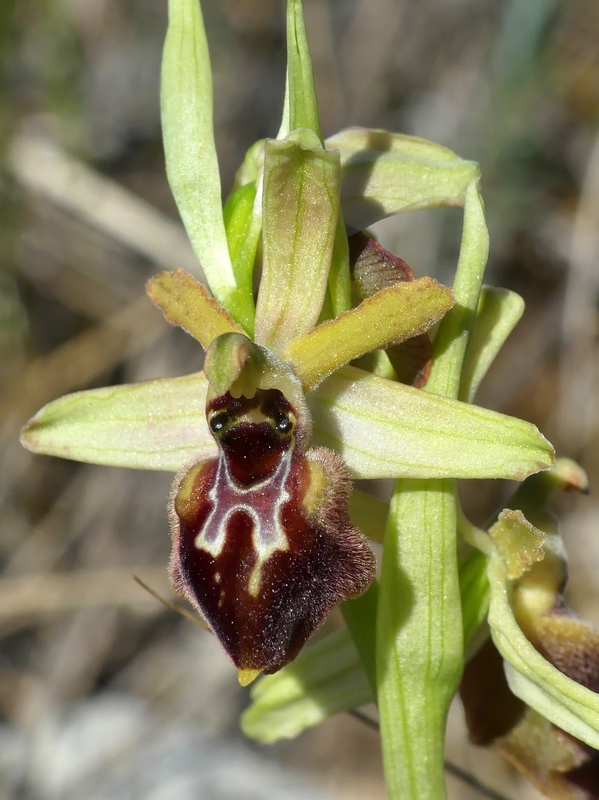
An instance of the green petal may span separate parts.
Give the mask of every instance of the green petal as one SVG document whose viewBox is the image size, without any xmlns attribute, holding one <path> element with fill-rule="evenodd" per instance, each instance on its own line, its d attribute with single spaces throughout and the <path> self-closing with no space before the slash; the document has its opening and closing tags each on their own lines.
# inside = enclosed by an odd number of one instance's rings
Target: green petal
<svg viewBox="0 0 599 800">
<path fill-rule="evenodd" d="M 460 399 L 472 402 L 483 378 L 506 340 L 523 314 L 524 302 L 520 296 L 514 292 L 504 289 L 486 286 L 481 291 L 474 325 L 469 342 L 461 377 L 460 392 Z"/>
<path fill-rule="evenodd" d="M 227 307 L 238 322 L 245 325 L 251 317 L 250 298 L 241 295 L 236 284 L 228 249 L 223 219 L 220 180 L 213 131 L 213 106 L 211 68 L 201 9 L 198 0 L 169 0 L 169 22 L 163 55 L 161 85 L 161 113 L 166 166 L 169 183 L 191 243 L 198 257 L 207 281 L 215 297 Z"/>
<path fill-rule="evenodd" d="M 442 397 L 377 377 L 349 365 L 337 371 L 307 397 L 313 415 L 315 435 L 318 442 L 339 452 L 356 478 L 406 477 L 507 478 L 520 480 L 528 475 L 552 466 L 554 450 L 533 424 L 479 407 Z"/>
<path fill-rule="evenodd" d="M 516 621 L 510 603 L 511 594 L 506 565 L 498 551 L 490 560 L 488 572 L 491 589 L 489 620 L 494 643 L 506 661 L 505 670 L 511 691 L 528 705 L 562 729 L 594 748 L 599 748 L 599 695 L 585 688 L 558 670 L 542 657 L 524 635 Z"/>
<path fill-rule="evenodd" d="M 329 138 L 325 142 L 327 149 L 340 151 L 342 170 L 341 198 L 343 215 L 347 225 L 355 230 L 362 230 L 378 220 L 400 212 L 435 206 L 464 206 L 466 188 L 471 181 L 480 179 L 480 167 L 474 162 L 462 160 L 447 148 L 420 138 L 373 129 L 348 128 Z"/>
<path fill-rule="evenodd" d="M 304 649 L 294 662 L 273 675 L 264 677 L 257 682 L 251 692 L 252 703 L 241 716 L 241 726 L 244 733 L 250 737 L 266 743 L 296 736 L 308 727 L 316 725 L 331 715 L 368 703 L 372 700 L 371 689 L 363 669 L 354 643 L 348 628 L 344 626 L 319 642 Z"/>
<path fill-rule="evenodd" d="M 256 313 L 255 340 L 279 353 L 289 341 L 311 329 L 317 322 L 324 298 L 331 259 L 339 207 L 339 163 L 337 154 L 328 153 L 318 145 L 317 137 L 308 131 L 299 131 L 294 134 L 298 140 L 267 141 L 264 174 L 263 201 L 263 266 Z"/>
<path fill-rule="evenodd" d="M 216 446 L 206 424 L 204 412 L 207 382 L 202 372 L 179 378 L 164 379 L 74 393 L 55 400 L 40 410 L 24 428 L 21 439 L 24 446 L 34 452 L 87 462 L 134 468 L 176 471 L 186 464 L 216 455 Z"/>
<path fill-rule="evenodd" d="M 442 317 L 454 303 L 452 291 L 430 278 L 423 278 L 416 281 L 400 283 L 381 290 L 355 308 L 295 339 L 288 344 L 283 355 L 294 367 L 307 392 L 320 383 L 326 376 L 344 364 L 369 352 L 402 341 L 426 331 Z"/>
<path fill-rule="evenodd" d="M 156 306 L 162 310 L 168 322 L 181 327 L 198 341 L 206 349 L 215 338 L 227 332 L 235 332 L 243 334 L 243 329 L 237 325 L 227 312 L 193 276 L 183 270 L 178 269 L 160 273 L 149 280 L 146 285 L 146 291 Z"/>
</svg>

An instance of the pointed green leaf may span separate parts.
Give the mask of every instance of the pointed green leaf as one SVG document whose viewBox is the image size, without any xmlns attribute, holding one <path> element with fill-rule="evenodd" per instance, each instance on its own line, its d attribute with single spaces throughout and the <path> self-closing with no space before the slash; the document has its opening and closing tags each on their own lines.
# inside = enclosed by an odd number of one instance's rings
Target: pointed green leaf
<svg viewBox="0 0 599 800">
<path fill-rule="evenodd" d="M 519 295 L 506 289 L 484 286 L 481 291 L 475 320 L 462 371 L 459 398 L 472 402 L 483 378 L 506 340 L 523 314 L 524 302 Z"/>
<path fill-rule="evenodd" d="M 241 294 L 236 284 L 228 249 L 223 219 L 220 180 L 213 133 L 212 80 L 209 54 L 199 0 L 169 0 L 169 22 L 163 54 L 161 85 L 161 111 L 163 135 L 168 180 L 188 235 L 199 260 L 209 285 L 215 297 L 227 307 L 237 321 L 245 325 L 251 317 L 250 297 Z"/>
<path fill-rule="evenodd" d="M 24 428 L 21 439 L 24 446 L 34 452 L 87 462 L 134 468 L 176 471 L 186 464 L 216 455 L 216 447 L 205 420 L 205 405 L 207 382 L 202 372 L 179 378 L 164 379 L 114 387 L 108 387 L 70 394 L 52 402 L 40 410 Z"/>
<path fill-rule="evenodd" d="M 372 701 L 371 689 L 361 665 L 355 645 L 347 627 L 343 627 L 319 642 L 304 649 L 295 661 L 277 673 L 260 679 L 251 691 L 252 703 L 241 716 L 241 728 L 246 735 L 259 741 L 271 743 L 283 738 L 292 738 L 308 727 L 318 724 L 331 715 Z"/>
<path fill-rule="evenodd" d="M 284 357 L 292 363 L 307 392 L 315 387 L 329 374 L 344 364 L 369 352 L 404 340 L 426 331 L 442 317 L 453 304 L 452 291 L 428 277 L 416 281 L 399 283 L 381 290 L 365 300 L 358 306 L 323 324 L 290 342 L 284 350 Z"/>
<path fill-rule="evenodd" d="M 227 332 L 243 333 L 243 329 L 235 323 L 228 313 L 193 276 L 183 270 L 177 269 L 172 271 L 160 273 L 149 280 L 146 285 L 147 293 L 157 307 L 162 310 L 168 322 L 181 327 L 192 336 L 197 339 L 204 348 L 208 347 L 213 339 Z"/>
<path fill-rule="evenodd" d="M 560 728 L 594 748 L 599 748 L 599 695 L 582 686 L 558 670 L 542 657 L 524 635 L 517 623 L 511 607 L 511 592 L 506 565 L 500 553 L 491 556 L 488 570 L 491 592 L 489 623 L 495 644 L 506 661 L 505 670 L 510 688 L 514 694 Z"/>
<path fill-rule="evenodd" d="M 256 313 L 256 340 L 279 353 L 289 341 L 311 329 L 317 322 L 323 302 L 331 260 L 338 213 L 339 165 L 337 154 L 328 153 L 320 147 L 313 133 L 297 132 L 298 141 L 268 141 L 266 145 L 263 197 L 263 266 Z"/>
<path fill-rule="evenodd" d="M 314 132 L 322 142 L 316 94 L 313 76 L 311 59 L 302 8 L 301 0 L 288 0 L 287 9 L 287 93 L 289 121 L 289 130 L 293 131 L 299 128 L 305 128 Z"/>
<path fill-rule="evenodd" d="M 325 142 L 327 149 L 340 151 L 342 170 L 341 199 L 343 216 L 347 225 L 355 230 L 362 230 L 378 220 L 400 212 L 435 206 L 463 206 L 468 185 L 481 176 L 477 163 L 463 160 L 446 148 L 420 138 L 373 129 L 348 128 L 330 137 Z"/>
<path fill-rule="evenodd" d="M 315 436 L 318 442 L 339 452 L 356 478 L 405 477 L 508 478 L 519 480 L 534 472 L 551 467 L 554 450 L 533 424 L 479 407 L 442 397 L 377 377 L 353 367 L 347 366 L 337 371 L 307 397 L 313 415 Z"/>
</svg>

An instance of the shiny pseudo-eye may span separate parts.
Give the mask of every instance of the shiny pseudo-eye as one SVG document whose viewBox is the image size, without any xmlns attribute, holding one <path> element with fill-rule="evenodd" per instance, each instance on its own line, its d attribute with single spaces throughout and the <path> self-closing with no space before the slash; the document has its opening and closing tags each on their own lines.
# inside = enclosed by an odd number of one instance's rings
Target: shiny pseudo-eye
<svg viewBox="0 0 599 800">
<path fill-rule="evenodd" d="M 366 540 L 350 521 L 347 510 L 350 482 L 346 467 L 338 456 L 322 448 L 307 448 L 307 423 L 278 388 L 257 388 L 251 397 L 234 397 L 229 391 L 208 401 L 207 422 L 218 446 L 218 457 L 197 464 L 176 479 L 171 511 L 173 535 L 172 576 L 175 588 L 198 608 L 239 670 L 240 682 L 247 683 L 261 671 L 272 674 L 294 658 L 316 627 L 339 601 L 362 594 L 374 576 L 374 557 Z"/>
</svg>

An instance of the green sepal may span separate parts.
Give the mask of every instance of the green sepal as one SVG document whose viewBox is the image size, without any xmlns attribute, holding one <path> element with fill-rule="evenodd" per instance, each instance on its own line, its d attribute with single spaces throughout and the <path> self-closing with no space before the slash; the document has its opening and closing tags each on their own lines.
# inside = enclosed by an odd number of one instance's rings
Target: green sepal
<svg viewBox="0 0 599 800">
<path fill-rule="evenodd" d="M 31 451 L 85 462 L 132 468 L 177 471 L 185 465 L 215 456 L 218 450 L 205 420 L 205 405 L 208 383 L 202 372 L 178 378 L 161 379 L 128 385 L 100 388 L 66 395 L 44 406 L 26 425 L 21 436 L 21 443 Z"/>
<path fill-rule="evenodd" d="M 414 478 L 502 478 L 521 480 L 533 473 L 551 467 L 555 451 L 534 425 L 493 411 L 426 392 L 375 376 L 351 366 L 346 366 L 337 371 L 307 396 L 312 414 L 316 442 L 340 452 L 355 478 L 407 477 Z"/>
<path fill-rule="evenodd" d="M 341 162 L 341 207 L 346 226 L 356 231 L 362 230 L 380 219 L 401 212 L 436 206 L 464 206 L 467 185 L 480 179 L 480 168 L 475 162 L 465 161 L 445 147 L 423 139 L 376 129 L 347 128 L 325 140 L 327 149 L 340 151 Z"/>
<path fill-rule="evenodd" d="M 319 144 L 315 133 L 305 130 L 293 131 L 285 141 L 270 140 L 266 143 L 263 191 L 263 253 L 262 274 L 256 310 L 255 340 L 280 353 L 288 342 L 314 327 L 321 311 L 330 267 L 339 207 L 339 155 L 326 152 Z"/>
</svg>

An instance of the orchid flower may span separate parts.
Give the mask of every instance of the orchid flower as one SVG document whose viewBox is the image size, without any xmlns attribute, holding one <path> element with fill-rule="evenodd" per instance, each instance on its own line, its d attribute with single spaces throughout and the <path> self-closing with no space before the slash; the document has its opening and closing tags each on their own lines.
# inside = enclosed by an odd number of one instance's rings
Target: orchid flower
<svg viewBox="0 0 599 800">
<path fill-rule="evenodd" d="M 593 692 L 549 664 L 545 650 L 502 598 L 511 575 L 504 565 L 512 552 L 498 531 L 478 531 L 460 514 L 455 479 L 497 478 L 523 480 L 554 465 L 553 448 L 532 424 L 471 404 L 493 359 L 523 312 L 523 301 L 512 292 L 481 286 L 489 245 L 476 164 L 432 142 L 386 131 L 351 128 L 323 140 L 300 0 L 289 0 L 287 14 L 288 60 L 285 105 L 278 135 L 250 146 L 223 209 L 212 121 L 212 79 L 206 38 L 199 0 L 169 0 L 169 24 L 163 58 L 161 102 L 167 174 L 179 211 L 202 268 L 195 276 L 176 269 L 151 278 L 146 291 L 170 323 L 183 327 L 206 350 L 204 371 L 176 378 L 76 392 L 42 408 L 23 430 L 22 443 L 33 451 L 87 462 L 177 472 L 169 505 L 172 542 L 171 574 L 174 588 L 193 604 L 219 639 L 245 686 L 263 672 L 241 724 L 248 735 L 268 741 L 295 734 L 330 714 L 375 699 L 379 710 L 386 778 L 390 798 L 444 798 L 443 747 L 447 710 L 461 682 L 464 663 L 488 618 L 496 645 L 509 666 L 510 689 L 524 702 L 593 747 L 599 728 Z M 427 277 L 416 280 L 405 262 L 385 250 L 363 229 L 386 216 L 436 206 L 464 208 L 462 243 L 452 290 Z M 390 505 L 351 490 L 351 479 L 396 478 Z M 298 654 L 305 642 L 338 602 L 348 625 Z M 384 542 L 379 582 L 368 538 Z M 536 522 L 517 517 L 515 537 L 528 536 Z M 458 559 L 458 532 L 468 543 L 469 557 Z M 530 564 L 551 552 L 539 539 Z M 496 525 L 512 524 L 504 514 Z"/>
</svg>

